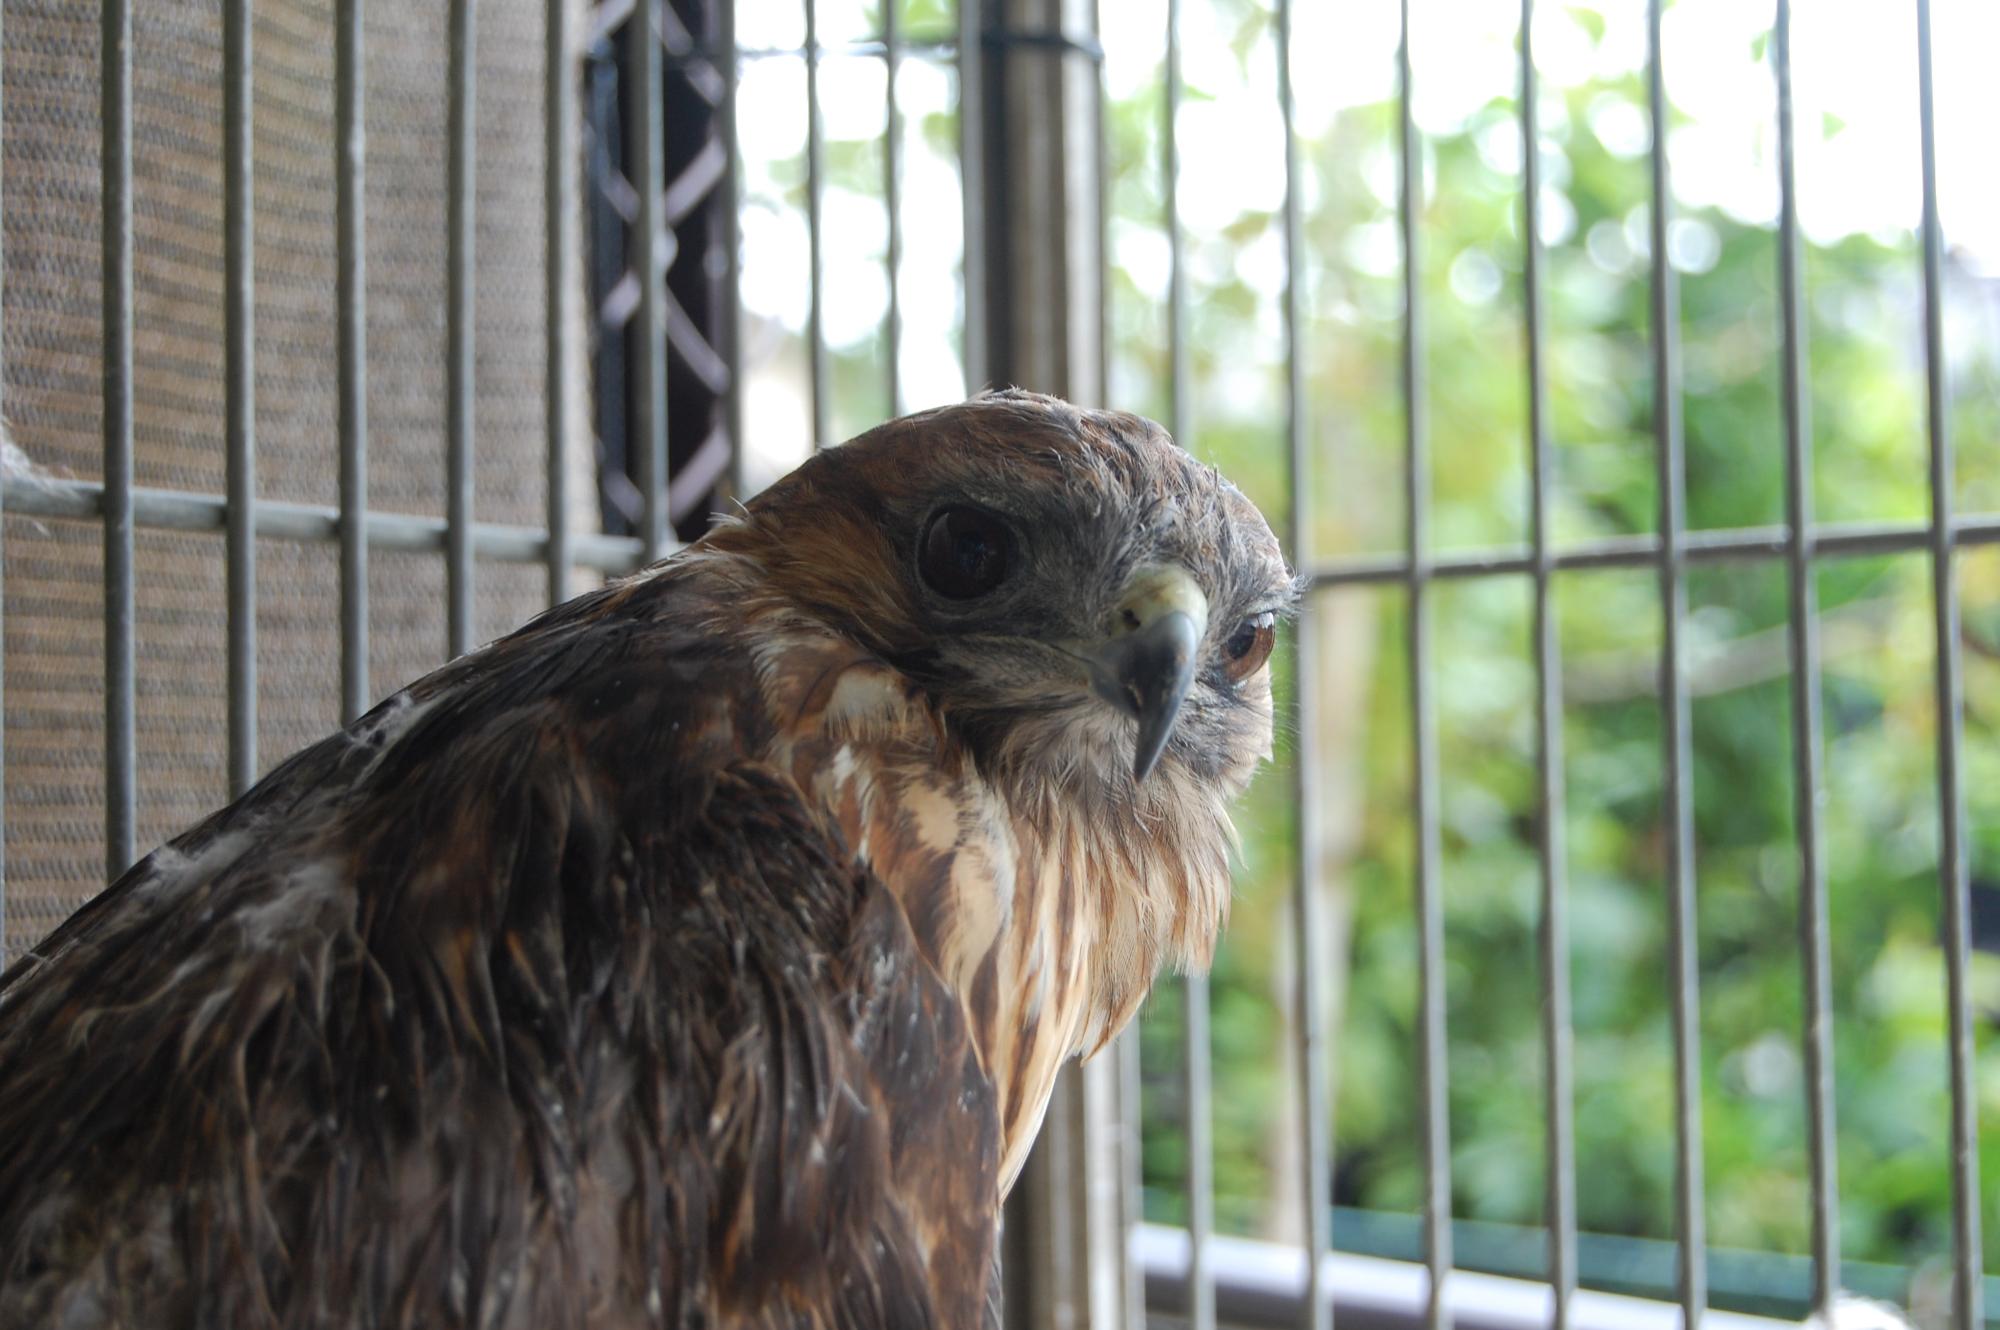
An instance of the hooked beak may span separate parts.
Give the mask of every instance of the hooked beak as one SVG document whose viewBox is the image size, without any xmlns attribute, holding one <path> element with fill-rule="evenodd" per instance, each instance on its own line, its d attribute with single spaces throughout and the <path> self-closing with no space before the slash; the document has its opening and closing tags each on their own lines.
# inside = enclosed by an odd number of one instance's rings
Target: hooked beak
<svg viewBox="0 0 2000 1330">
<path fill-rule="evenodd" d="M 1160 758 L 1193 679 L 1207 619 L 1207 600 L 1188 574 L 1177 566 L 1146 569 L 1134 578 L 1116 611 L 1113 635 L 1087 655 L 1093 692 L 1139 722 L 1132 768 L 1135 780 L 1144 781 Z"/>
</svg>

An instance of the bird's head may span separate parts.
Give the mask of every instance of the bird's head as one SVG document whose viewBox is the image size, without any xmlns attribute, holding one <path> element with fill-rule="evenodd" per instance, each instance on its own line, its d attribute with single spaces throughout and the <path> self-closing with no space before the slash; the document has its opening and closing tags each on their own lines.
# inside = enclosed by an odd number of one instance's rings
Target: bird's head
<svg viewBox="0 0 2000 1330">
<path fill-rule="evenodd" d="M 1295 585 L 1272 531 L 1244 494 L 1181 449 L 1155 424 L 1132 415 L 1081 410 L 1052 398 L 1009 390 L 892 422 L 817 456 L 753 501 L 727 544 L 753 548 L 773 587 L 796 609 L 866 647 L 918 683 L 988 777 L 1074 803 L 1164 811 L 1192 795 L 1223 804 L 1240 791 L 1271 746 L 1272 702 L 1268 661 L 1276 626 L 1295 600 Z"/>
</svg>

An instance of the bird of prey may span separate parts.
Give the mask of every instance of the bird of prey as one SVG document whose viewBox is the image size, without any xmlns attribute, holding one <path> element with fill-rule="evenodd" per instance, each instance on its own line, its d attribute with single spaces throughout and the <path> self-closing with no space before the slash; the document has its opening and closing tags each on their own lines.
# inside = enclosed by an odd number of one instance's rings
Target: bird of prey
<svg viewBox="0 0 2000 1330">
<path fill-rule="evenodd" d="M 1133 1014 L 1162 964 L 1205 966 L 1227 905 L 1230 805 L 1270 748 L 1272 631 L 1295 594 L 1279 545 L 1249 500 L 1148 422 L 1010 390 L 896 421 L 816 456 L 681 553 L 560 607 L 426 677 L 276 769 L 242 798 L 136 864 L 0 978 L 0 1325 L 83 1327 L 964 1327 L 991 1321 L 997 1216 L 1065 1061 L 1101 1048 Z"/>
</svg>

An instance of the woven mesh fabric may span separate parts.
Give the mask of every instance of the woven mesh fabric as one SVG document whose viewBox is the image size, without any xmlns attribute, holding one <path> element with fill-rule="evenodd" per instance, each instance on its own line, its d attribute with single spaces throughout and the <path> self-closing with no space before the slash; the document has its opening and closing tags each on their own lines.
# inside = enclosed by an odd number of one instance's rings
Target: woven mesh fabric
<svg viewBox="0 0 2000 1330">
<path fill-rule="evenodd" d="M 54 477 L 102 478 L 98 13 L 72 0 L 9 0 L 0 36 L 0 233 L 5 242 L 0 297 L 0 410 L 27 461 Z M 212 0 L 149 0 L 133 6 L 135 482 L 220 495 L 224 484 L 221 18 Z M 271 499 L 338 504 L 332 0 L 256 0 L 253 36 L 258 493 Z M 4 525 L 6 960 L 17 955 L 104 884 L 102 538 L 98 524 L 11 517 Z M 440 516 L 444 502 L 446 5 L 368 5 L 366 78 L 370 503 L 379 509 Z M 476 519 L 539 526 L 544 504 L 542 5 L 536 0 L 482 0 L 478 13 Z M 226 798 L 226 624 L 222 536 L 140 530 L 136 538 L 140 852 L 188 825 Z M 338 724 L 338 546 L 262 539 L 258 546 L 260 757 L 265 768 Z M 379 698 L 440 663 L 446 650 L 442 556 L 376 550 L 371 559 L 371 691 Z M 476 630 L 483 641 L 533 614 L 546 594 L 539 568 L 479 565 Z M 584 480 L 577 523 L 595 523 Z"/>
</svg>

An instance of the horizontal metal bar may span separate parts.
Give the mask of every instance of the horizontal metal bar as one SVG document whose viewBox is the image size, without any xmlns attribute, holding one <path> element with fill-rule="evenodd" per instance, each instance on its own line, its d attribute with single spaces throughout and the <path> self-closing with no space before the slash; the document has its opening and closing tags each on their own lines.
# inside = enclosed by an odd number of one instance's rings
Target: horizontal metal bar
<svg viewBox="0 0 2000 1330">
<path fill-rule="evenodd" d="M 1225 1324 L 1260 1327 L 1300 1325 L 1307 1270 L 1299 1247 L 1218 1235 L 1211 1239 L 1218 1316 Z M 1422 1264 L 1332 1251 L 1321 1258 L 1321 1286 L 1331 1291 L 1333 1321 L 1344 1330 L 1414 1330 L 1425 1322 L 1429 1280 Z M 1458 1330 L 1546 1330 L 1553 1307 L 1553 1291 L 1545 1283 L 1456 1269 L 1444 1296 Z M 1147 1307 L 1170 1311 L 1183 1306 L 1188 1235 L 1182 1230 L 1142 1223 L 1131 1238 L 1132 1260 L 1144 1273 Z M 1669 1302 L 1589 1290 L 1574 1294 L 1569 1322 L 1577 1330 L 1679 1330 L 1681 1309 Z M 1777 1330 L 1795 1323 L 1741 1313 L 1711 1310 L 1702 1318 L 1708 1330 Z"/>
<path fill-rule="evenodd" d="M 804 59 L 810 54 L 820 58 L 882 58 L 889 54 L 892 43 L 897 55 L 946 60 L 955 59 L 962 46 L 956 37 L 892 37 L 879 36 L 825 45 L 811 40 L 800 46 L 739 47 L 733 52 L 737 60 L 750 61 L 784 58 Z M 981 44 L 989 48 L 1020 47 L 1079 54 L 1101 65 L 1104 59 L 1103 47 L 1095 38 L 1050 31 L 985 29 L 977 35 Z M 719 47 L 700 45 L 665 52 L 662 60 L 665 68 L 679 70 L 698 65 L 713 66 L 723 62 L 729 53 Z"/>
<path fill-rule="evenodd" d="M 34 517 L 94 520 L 103 518 L 103 488 L 95 482 L 39 479 L 7 484 L 0 492 L 0 511 Z M 226 531 L 228 506 L 221 496 L 135 486 L 132 491 L 133 525 L 144 528 L 201 532 Z M 262 499 L 255 510 L 255 535 L 302 542 L 338 542 L 342 527 L 338 508 Z M 367 545 L 374 549 L 443 552 L 448 549 L 448 524 L 444 519 L 372 510 L 365 515 Z M 471 531 L 474 555 L 496 563 L 544 563 L 548 557 L 549 535 L 541 528 L 474 522 Z M 635 538 L 577 532 L 571 538 L 577 565 L 613 573 L 627 572 L 641 566 L 641 543 Z"/>
<path fill-rule="evenodd" d="M 750 61 L 785 58 L 806 59 L 809 55 L 821 60 L 828 58 L 882 58 L 887 54 L 889 42 L 879 37 L 836 43 L 819 43 L 809 36 L 806 44 L 800 46 L 738 47 L 735 52 L 737 60 Z M 936 37 L 909 38 L 900 36 L 895 40 L 898 55 L 947 60 L 955 58 L 960 47 L 956 38 Z M 719 47 L 699 46 L 682 51 L 668 51 L 664 58 L 665 67 L 677 70 L 696 64 L 717 65 L 725 60 L 725 51 Z"/>
<path fill-rule="evenodd" d="M 1925 551 L 1931 547 L 1931 528 L 1925 523 L 1857 523 L 1824 523 L 1809 527 L 1802 536 L 1809 557 L 1878 555 Z M 1679 549 L 1690 562 L 1724 562 L 1787 557 L 1790 539 L 1784 525 L 1686 531 Z M 1580 543 L 1551 554 L 1556 571 L 1654 566 L 1659 558 L 1659 539 L 1654 535 L 1611 537 Z M 1536 569 L 1533 550 L 1511 547 L 1432 556 L 1425 561 L 1422 574 L 1431 579 L 1531 573 Z M 1402 553 L 1360 556 L 1329 562 L 1306 571 L 1313 587 L 1404 581 L 1417 575 L 1407 555 Z M 1970 546 L 2000 543 L 2000 514 L 1984 513 L 1955 519 L 1948 536 L 1953 545 Z"/>
</svg>

